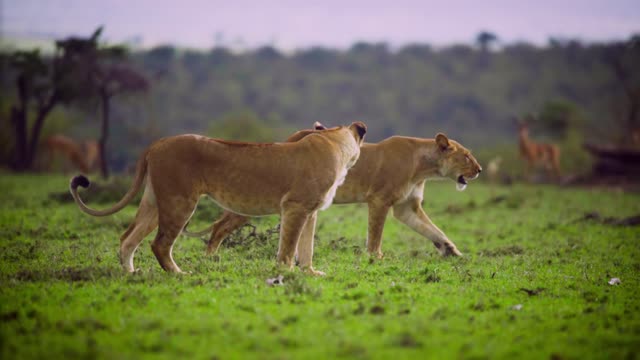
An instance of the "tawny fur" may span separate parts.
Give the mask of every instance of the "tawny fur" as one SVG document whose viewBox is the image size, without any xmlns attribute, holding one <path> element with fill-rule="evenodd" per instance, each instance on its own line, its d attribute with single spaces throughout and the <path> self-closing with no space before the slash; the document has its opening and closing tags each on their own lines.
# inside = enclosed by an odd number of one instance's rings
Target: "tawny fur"
<svg viewBox="0 0 640 360">
<path fill-rule="evenodd" d="M 433 242 L 442 255 L 462 255 L 457 248 L 437 226 L 433 224 L 422 208 L 425 180 L 447 178 L 457 180 L 461 175 L 468 179 L 474 179 L 483 169 L 468 150 L 455 141 L 449 140 L 442 134 L 438 134 L 439 143 L 434 139 L 427 139 L 395 136 L 375 144 L 365 143 L 361 148 L 360 158 L 356 164 L 348 173 L 343 185 L 338 188 L 334 200 L 334 204 L 367 203 L 369 210 L 367 249 L 370 254 L 379 258 L 383 256 L 381 249 L 382 234 L 387 214 L 391 208 L 396 218 Z M 212 232 L 208 245 L 208 253 L 216 252 L 225 237 L 245 223 L 248 219 L 240 215 L 225 211 L 220 219 L 216 221 L 210 229 L 190 234 L 196 236 Z M 316 130 L 304 130 L 291 135 L 287 141 L 298 141 Z M 317 130 L 319 124 L 313 124 Z"/>
<path fill-rule="evenodd" d="M 144 237 L 157 227 L 158 231 L 152 246 L 153 252 L 163 269 L 173 272 L 182 272 L 172 258 L 173 244 L 194 211 L 200 195 L 208 195 L 224 209 L 246 216 L 281 214 L 281 232 L 277 260 L 291 269 L 301 233 L 312 238 L 302 239 L 299 253 L 304 254 L 300 266 L 316 274 L 312 266 L 313 239 L 316 211 L 332 201 L 328 196 L 336 183 L 357 160 L 366 128 L 363 123 L 357 122 L 348 127 L 340 127 L 319 132 L 293 143 L 257 144 L 218 140 L 195 135 L 185 135 L 166 138 L 153 143 L 139 159 L 133 184 L 125 196 L 112 208 L 100 211 L 88 208 L 78 196 L 77 186 L 89 185 L 87 178 L 77 177 L 72 180 L 70 190 L 81 211 L 94 216 L 105 216 L 120 211 L 146 183 L 145 191 L 135 219 L 121 238 L 120 255 L 121 264 L 128 271 L 134 271 L 133 260 L 134 252 Z"/>
</svg>

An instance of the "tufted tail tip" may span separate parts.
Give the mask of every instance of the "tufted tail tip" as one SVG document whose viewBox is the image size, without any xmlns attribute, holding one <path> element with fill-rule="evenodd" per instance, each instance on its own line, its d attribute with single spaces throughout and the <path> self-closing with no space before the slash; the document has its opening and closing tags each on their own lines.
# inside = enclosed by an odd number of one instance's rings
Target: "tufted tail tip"
<svg viewBox="0 0 640 360">
<path fill-rule="evenodd" d="M 76 190 L 79 186 L 84 188 L 88 188 L 90 186 L 90 182 L 88 178 L 83 175 L 80 175 L 73 177 L 70 184 L 71 189 Z"/>
</svg>

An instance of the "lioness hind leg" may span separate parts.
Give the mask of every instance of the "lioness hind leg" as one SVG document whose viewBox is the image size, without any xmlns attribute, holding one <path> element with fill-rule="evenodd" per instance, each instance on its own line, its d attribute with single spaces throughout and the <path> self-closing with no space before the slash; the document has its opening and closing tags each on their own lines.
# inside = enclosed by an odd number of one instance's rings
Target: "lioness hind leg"
<svg viewBox="0 0 640 360">
<path fill-rule="evenodd" d="M 220 219 L 214 223 L 211 236 L 208 244 L 206 253 L 208 254 L 215 253 L 224 239 L 232 232 L 237 229 L 248 221 L 248 217 L 225 211 Z"/>
<path fill-rule="evenodd" d="M 182 272 L 173 259 L 172 254 L 173 245 L 176 239 L 192 215 L 197 204 L 197 197 L 192 199 L 186 198 L 179 198 L 175 197 L 179 200 L 172 201 L 170 205 L 166 203 L 159 205 L 159 214 L 158 218 L 159 222 L 157 234 L 151 245 L 152 250 L 161 266 L 165 271 L 172 272 Z"/>
<path fill-rule="evenodd" d="M 394 216 L 399 220 L 430 240 L 443 256 L 462 256 L 462 254 L 457 248 L 454 243 L 450 241 L 444 233 L 431 221 L 422 208 L 420 199 L 413 199 L 394 205 Z"/>
<path fill-rule="evenodd" d="M 380 259 L 384 256 L 381 250 L 382 235 L 387 214 L 390 208 L 390 206 L 378 204 L 374 202 L 369 202 L 368 206 L 369 210 L 368 222 L 367 249 L 371 256 L 375 256 Z"/>
<path fill-rule="evenodd" d="M 121 237 L 120 254 L 120 261 L 125 271 L 134 272 L 135 270 L 133 263 L 134 253 L 144 238 L 156 228 L 158 224 L 158 213 L 157 206 L 143 197 L 136 215 L 135 219 L 131 224 L 125 233 Z"/>
</svg>

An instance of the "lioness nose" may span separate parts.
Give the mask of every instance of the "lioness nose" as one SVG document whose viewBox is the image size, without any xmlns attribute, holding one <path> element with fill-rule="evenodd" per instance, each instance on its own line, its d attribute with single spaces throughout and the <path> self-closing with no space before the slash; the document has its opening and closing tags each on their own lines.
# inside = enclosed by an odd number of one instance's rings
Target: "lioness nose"
<svg viewBox="0 0 640 360">
<path fill-rule="evenodd" d="M 482 172 L 482 168 L 478 168 L 478 173 L 481 173 Z"/>
</svg>

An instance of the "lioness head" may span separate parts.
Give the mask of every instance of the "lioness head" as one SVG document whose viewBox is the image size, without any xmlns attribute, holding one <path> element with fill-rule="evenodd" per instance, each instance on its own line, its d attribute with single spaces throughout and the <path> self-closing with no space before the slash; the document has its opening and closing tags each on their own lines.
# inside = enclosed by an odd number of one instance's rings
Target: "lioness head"
<svg viewBox="0 0 640 360">
<path fill-rule="evenodd" d="M 356 143 L 356 147 L 355 152 L 347 164 L 346 167 L 347 170 L 353 167 L 356 163 L 359 158 L 360 154 L 360 148 L 362 145 L 367 129 L 366 125 L 362 122 L 358 121 L 352 123 L 348 128 Z M 315 131 L 322 132 L 326 130 L 313 130 Z"/>
<path fill-rule="evenodd" d="M 439 156 L 440 154 L 439 168 L 441 176 L 450 178 L 456 181 L 457 189 L 462 192 L 467 186 L 467 180 L 476 179 L 482 170 L 482 168 L 478 162 L 470 152 L 470 151 L 455 141 L 448 139 L 446 135 L 438 133 L 435 139 Z"/>
</svg>

